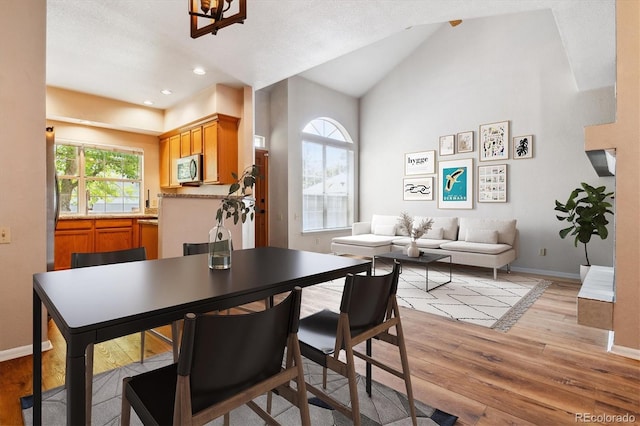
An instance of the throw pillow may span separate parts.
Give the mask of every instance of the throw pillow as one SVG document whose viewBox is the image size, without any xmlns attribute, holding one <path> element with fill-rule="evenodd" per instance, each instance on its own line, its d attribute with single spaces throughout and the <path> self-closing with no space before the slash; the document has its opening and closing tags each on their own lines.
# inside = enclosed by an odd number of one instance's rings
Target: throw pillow
<svg viewBox="0 0 640 426">
<path fill-rule="evenodd" d="M 422 237 L 422 238 L 433 239 L 443 239 L 444 230 L 440 227 L 436 227 L 429 229 Z"/>
<path fill-rule="evenodd" d="M 389 236 L 395 236 L 395 225 L 377 225 L 374 230 L 374 234 L 376 235 Z"/>
<path fill-rule="evenodd" d="M 468 229 L 466 236 L 465 241 L 470 242 L 492 244 L 498 244 L 498 232 L 495 230 L 473 229 Z"/>
</svg>

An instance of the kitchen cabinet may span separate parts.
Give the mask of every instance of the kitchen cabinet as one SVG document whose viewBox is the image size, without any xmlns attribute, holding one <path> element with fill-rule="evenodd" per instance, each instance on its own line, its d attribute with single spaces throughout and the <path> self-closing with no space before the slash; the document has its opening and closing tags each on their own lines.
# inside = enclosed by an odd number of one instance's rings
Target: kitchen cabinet
<svg viewBox="0 0 640 426">
<path fill-rule="evenodd" d="M 169 187 L 172 188 L 180 187 L 180 184 L 177 179 L 176 161 L 181 155 L 181 135 L 177 134 L 169 138 L 169 183 L 170 183 Z"/>
<path fill-rule="evenodd" d="M 238 174 L 238 127 L 239 119 L 229 116 L 218 114 L 215 120 L 204 125 L 202 130 L 203 142 L 203 183 L 228 184 L 233 184 L 235 180 L 232 175 L 233 173 Z"/>
<path fill-rule="evenodd" d="M 54 236 L 54 266 L 55 270 L 70 268 L 71 260 L 71 254 L 77 252 L 87 253 L 128 249 L 140 247 L 140 230 L 136 218 L 103 218 L 69 219 L 58 220 Z M 157 258 L 157 237 L 156 235 L 155 255 Z"/>
<path fill-rule="evenodd" d="M 202 126 L 198 126 L 198 127 L 191 129 L 191 155 L 199 154 L 203 154 L 202 131 Z"/>
<path fill-rule="evenodd" d="M 137 238 L 134 238 L 134 232 L 136 237 L 138 232 L 136 226 L 135 232 L 133 227 L 134 219 L 97 219 L 95 222 L 95 252 L 122 250 L 136 247 L 133 242 L 135 241 L 137 245 Z"/>
<path fill-rule="evenodd" d="M 159 163 L 160 185 L 161 188 L 174 188 L 180 186 L 177 180 L 175 166 L 175 160 L 180 158 L 181 148 L 181 135 L 178 134 L 171 137 L 160 138 L 159 148 L 160 165 Z"/>
<path fill-rule="evenodd" d="M 159 154 L 160 160 L 159 169 L 160 179 L 159 181 L 160 187 L 165 188 L 170 186 L 170 153 L 169 138 L 164 138 L 160 140 L 160 145 Z"/>
<path fill-rule="evenodd" d="M 203 166 L 202 175 L 204 184 L 230 184 L 234 182 L 232 173 L 238 173 L 238 118 L 221 114 L 215 114 L 201 121 L 164 134 L 160 136 L 160 187 L 165 188 L 176 188 L 180 187 L 176 174 L 176 159 L 197 154 L 203 154 Z"/>
<path fill-rule="evenodd" d="M 54 270 L 65 269 L 69 269 L 71 264 L 71 253 L 78 252 L 94 252 L 94 220 L 59 220 L 54 235 Z"/>
<path fill-rule="evenodd" d="M 188 130 L 183 132 L 180 135 L 180 157 L 186 157 L 191 155 L 191 132 L 192 131 Z"/>
<path fill-rule="evenodd" d="M 147 259 L 158 259 L 158 227 L 157 223 L 143 223 L 145 222 L 139 224 L 139 247 L 145 247 L 147 256 Z"/>
</svg>

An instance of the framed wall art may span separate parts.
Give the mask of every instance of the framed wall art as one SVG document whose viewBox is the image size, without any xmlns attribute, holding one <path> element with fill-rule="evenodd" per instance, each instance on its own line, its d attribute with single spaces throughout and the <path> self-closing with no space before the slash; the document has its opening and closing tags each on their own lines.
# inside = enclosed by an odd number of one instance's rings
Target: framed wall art
<svg viewBox="0 0 640 426">
<path fill-rule="evenodd" d="M 435 174 L 435 150 L 429 150 L 431 151 L 426 151 L 410 153 L 405 153 L 405 175 L 412 175 Z"/>
<path fill-rule="evenodd" d="M 478 166 L 478 202 L 486 202 L 503 203 L 507 202 L 507 164 L 501 164 L 497 165 Z"/>
<path fill-rule="evenodd" d="M 439 172 L 440 180 L 438 194 L 438 208 L 445 209 L 473 209 L 473 159 L 460 159 L 462 160 L 442 161 L 439 162 Z"/>
<path fill-rule="evenodd" d="M 429 201 L 433 200 L 434 189 L 433 182 L 435 178 L 431 176 L 427 177 L 403 178 L 403 199 L 409 201 Z"/>
<path fill-rule="evenodd" d="M 457 144 L 457 152 L 460 153 L 473 152 L 474 148 L 473 143 L 473 135 L 474 135 L 473 131 L 468 131 L 466 132 L 462 132 L 457 134 L 456 140 Z"/>
<path fill-rule="evenodd" d="M 513 159 L 521 159 L 532 158 L 533 150 L 533 135 L 527 135 L 521 136 L 513 137 Z"/>
<path fill-rule="evenodd" d="M 479 126 L 479 161 L 502 160 L 509 159 L 509 121 L 505 121 L 494 123 L 486 124 Z"/>
<path fill-rule="evenodd" d="M 454 152 L 455 146 L 455 135 L 447 135 L 439 138 L 439 156 L 453 155 L 455 151 Z"/>
</svg>

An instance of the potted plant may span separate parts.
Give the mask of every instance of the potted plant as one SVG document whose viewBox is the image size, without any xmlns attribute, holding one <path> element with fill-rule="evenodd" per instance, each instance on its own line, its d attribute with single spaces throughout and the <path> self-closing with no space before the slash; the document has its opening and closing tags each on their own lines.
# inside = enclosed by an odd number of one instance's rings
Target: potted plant
<svg viewBox="0 0 640 426">
<path fill-rule="evenodd" d="M 258 168 L 255 164 L 246 168 L 239 177 L 234 173 L 231 174 L 236 181 L 229 186 L 228 195 L 223 198 L 216 213 L 216 225 L 209 231 L 209 269 L 229 269 L 231 266 L 231 260 L 232 242 L 230 230 L 224 227 L 224 219 L 233 218 L 233 223 L 236 224 L 240 221 L 244 224 L 248 217 L 253 221 L 254 215 L 254 199 L 247 198 L 251 194 L 257 178 L 258 178 Z"/>
<path fill-rule="evenodd" d="M 574 244 L 577 248 L 579 242 L 584 245 L 587 271 L 590 264 L 587 248 L 592 236 L 597 235 L 603 240 L 608 237 L 608 231 L 607 226 L 609 222 L 607 218 L 607 214 L 613 214 L 612 205 L 609 200 L 613 199 L 613 192 L 607 192 L 606 186 L 595 187 L 583 182 L 581 186 L 572 191 L 566 203 L 562 203 L 557 200 L 555 202 L 556 206 L 554 210 L 562 213 L 555 215 L 559 221 L 566 221 L 569 226 L 560 230 L 559 234 L 562 239 L 568 236 L 574 236 Z M 581 277 L 584 278 L 583 273 L 581 269 Z"/>
<path fill-rule="evenodd" d="M 414 219 L 406 212 L 402 212 L 398 220 L 399 229 L 409 235 L 411 241 L 407 249 L 407 257 L 416 257 L 420 256 L 420 251 L 416 243 L 416 239 L 420 238 L 425 233 L 432 227 L 433 220 L 424 218 L 418 223 L 414 223 Z"/>
</svg>

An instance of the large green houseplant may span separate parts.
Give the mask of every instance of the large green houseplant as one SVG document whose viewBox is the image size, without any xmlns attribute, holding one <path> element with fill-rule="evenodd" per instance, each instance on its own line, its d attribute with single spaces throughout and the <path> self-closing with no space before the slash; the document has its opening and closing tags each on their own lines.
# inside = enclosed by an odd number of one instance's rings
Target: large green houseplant
<svg viewBox="0 0 640 426">
<path fill-rule="evenodd" d="M 613 192 L 607 192 L 606 186 L 595 187 L 583 182 L 580 187 L 573 190 L 570 195 L 566 203 L 562 203 L 557 200 L 554 202 L 556 206 L 554 210 L 562 213 L 555 215 L 559 221 L 566 221 L 569 226 L 560 230 L 559 234 L 562 239 L 568 236 L 574 236 L 574 244 L 577 248 L 579 242 L 583 244 L 585 253 L 586 265 L 590 267 L 587 246 L 593 236 L 598 235 L 603 240 L 608 237 L 608 231 L 607 226 L 609 222 L 607 218 L 608 214 L 613 214 L 612 205 L 609 201 L 613 198 Z"/>
</svg>

